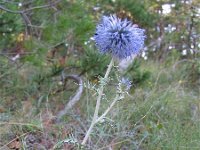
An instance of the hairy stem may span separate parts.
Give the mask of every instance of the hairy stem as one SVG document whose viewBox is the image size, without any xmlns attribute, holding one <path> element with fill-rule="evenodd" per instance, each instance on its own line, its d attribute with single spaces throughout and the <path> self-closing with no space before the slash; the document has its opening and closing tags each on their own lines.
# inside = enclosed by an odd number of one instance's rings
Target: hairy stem
<svg viewBox="0 0 200 150">
<path fill-rule="evenodd" d="M 94 126 L 97 122 L 96 121 L 98 118 L 98 114 L 100 106 L 101 100 L 103 93 L 104 88 L 104 84 L 101 84 L 98 95 L 96 104 L 95 111 L 93 117 L 92 122 L 83 140 L 81 144 L 84 145 L 85 145 L 89 137 Z M 106 73 L 103 79 L 103 80 L 107 80 L 110 72 L 113 65 L 114 60 L 112 59 L 114 58 L 112 58 L 109 65 L 108 66 Z"/>
<path fill-rule="evenodd" d="M 115 104 L 118 100 L 123 99 L 123 96 L 117 96 L 109 106 L 101 116 L 99 117 L 98 118 L 95 123 L 99 122 L 100 121 L 104 118 L 105 118 L 105 117 Z"/>
</svg>

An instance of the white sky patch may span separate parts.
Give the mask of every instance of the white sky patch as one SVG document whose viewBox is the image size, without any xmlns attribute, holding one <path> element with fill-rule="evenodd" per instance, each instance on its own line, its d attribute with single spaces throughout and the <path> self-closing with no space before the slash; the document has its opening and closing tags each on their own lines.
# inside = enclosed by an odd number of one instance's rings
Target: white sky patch
<svg viewBox="0 0 200 150">
<path fill-rule="evenodd" d="M 143 51 L 141 56 L 142 56 L 144 60 L 147 60 L 148 58 L 145 52 Z"/>
<path fill-rule="evenodd" d="M 175 7 L 175 4 L 171 4 L 171 7 Z"/>
<path fill-rule="evenodd" d="M 200 7 L 199 9 L 198 7 L 196 16 L 199 17 L 200 15 Z"/>
<path fill-rule="evenodd" d="M 143 58 L 144 56 L 145 58 L 146 54 L 143 50 L 142 55 Z"/>
<path fill-rule="evenodd" d="M 173 47 L 174 46 L 171 46 L 167 47 L 171 50 Z"/>
<path fill-rule="evenodd" d="M 13 61 L 16 61 L 19 57 L 20 59 L 20 55 L 18 54 L 10 59 Z"/>
<path fill-rule="evenodd" d="M 183 50 L 182 53 L 183 56 L 186 56 L 187 54 L 187 50 Z"/>
<path fill-rule="evenodd" d="M 18 3 L 18 7 L 22 7 L 22 3 Z"/>
<path fill-rule="evenodd" d="M 94 41 L 94 37 L 90 37 L 90 40 L 93 41 Z"/>
<path fill-rule="evenodd" d="M 163 6 L 162 4 L 162 8 L 163 12 L 162 10 L 163 14 L 169 14 L 171 12 L 171 8 L 170 4 L 164 4 Z"/>
<path fill-rule="evenodd" d="M 68 47 L 70 45 L 67 43 L 65 43 L 65 47 Z"/>
</svg>

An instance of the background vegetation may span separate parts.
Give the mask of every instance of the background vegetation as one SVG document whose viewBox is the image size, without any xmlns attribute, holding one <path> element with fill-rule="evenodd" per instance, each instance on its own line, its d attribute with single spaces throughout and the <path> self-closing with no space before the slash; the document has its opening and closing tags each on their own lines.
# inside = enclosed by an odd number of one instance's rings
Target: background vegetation
<svg viewBox="0 0 200 150">
<path fill-rule="evenodd" d="M 130 66 L 124 74 L 132 81 L 132 86 L 129 92 L 123 100 L 118 102 L 109 114 L 108 119 L 95 127 L 85 149 L 103 150 L 105 149 L 122 150 L 200 149 L 200 66 L 200 4 L 198 0 L 112 0 L 105 1 L 95 0 L 14 0 L 0 0 L 0 127 L 0 149 L 79 149 L 82 140 L 90 124 L 95 106 L 95 90 L 98 85 L 99 77 L 103 76 L 110 59 L 109 56 L 101 56 L 95 46 L 92 37 L 95 32 L 95 27 L 102 15 L 106 15 L 115 13 L 122 18 L 128 18 L 140 27 L 146 30 L 147 37 L 145 50 Z M 84 81 L 84 90 L 79 101 L 62 119 L 59 124 L 54 121 L 57 114 L 75 93 L 78 85 L 70 80 L 63 83 L 63 75 L 77 74 Z M 103 99 L 101 112 L 109 105 L 109 99 L 115 91 L 115 78 L 111 82 L 106 88 L 105 93 L 108 96 Z M 113 77 L 117 69 L 113 69 L 112 73 Z"/>
</svg>

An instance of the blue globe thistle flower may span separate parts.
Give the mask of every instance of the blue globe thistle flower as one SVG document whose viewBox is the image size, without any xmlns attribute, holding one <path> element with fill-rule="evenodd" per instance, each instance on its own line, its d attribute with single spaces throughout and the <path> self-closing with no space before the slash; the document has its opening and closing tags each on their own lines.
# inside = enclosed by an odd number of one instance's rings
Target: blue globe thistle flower
<svg viewBox="0 0 200 150">
<path fill-rule="evenodd" d="M 110 53 L 113 57 L 117 58 L 122 59 L 132 56 L 133 54 L 136 55 L 140 52 L 143 47 L 145 38 L 144 31 L 144 30 L 139 28 L 134 25 L 129 21 L 126 19 L 123 20 L 119 18 L 118 19 L 116 15 L 112 15 L 108 16 L 103 16 L 102 20 L 101 21 L 97 26 L 96 30 L 96 34 L 94 35 L 94 39 L 96 43 L 97 48 L 99 49 L 101 53 Z"/>
</svg>

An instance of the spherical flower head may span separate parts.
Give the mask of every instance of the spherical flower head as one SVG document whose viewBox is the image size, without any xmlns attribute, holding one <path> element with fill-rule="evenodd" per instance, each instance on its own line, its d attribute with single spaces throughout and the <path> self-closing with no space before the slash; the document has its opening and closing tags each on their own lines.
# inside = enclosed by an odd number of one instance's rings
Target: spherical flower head
<svg viewBox="0 0 200 150">
<path fill-rule="evenodd" d="M 126 19 L 123 20 L 119 18 L 115 15 L 111 15 L 109 16 L 103 16 L 101 21 L 97 26 L 96 30 L 96 34 L 94 35 L 94 39 L 96 43 L 97 48 L 99 49 L 101 53 L 110 53 L 113 57 L 117 58 L 122 59 L 135 55 L 139 54 L 144 45 L 145 36 L 144 34 L 144 30 L 139 28 Z"/>
</svg>

